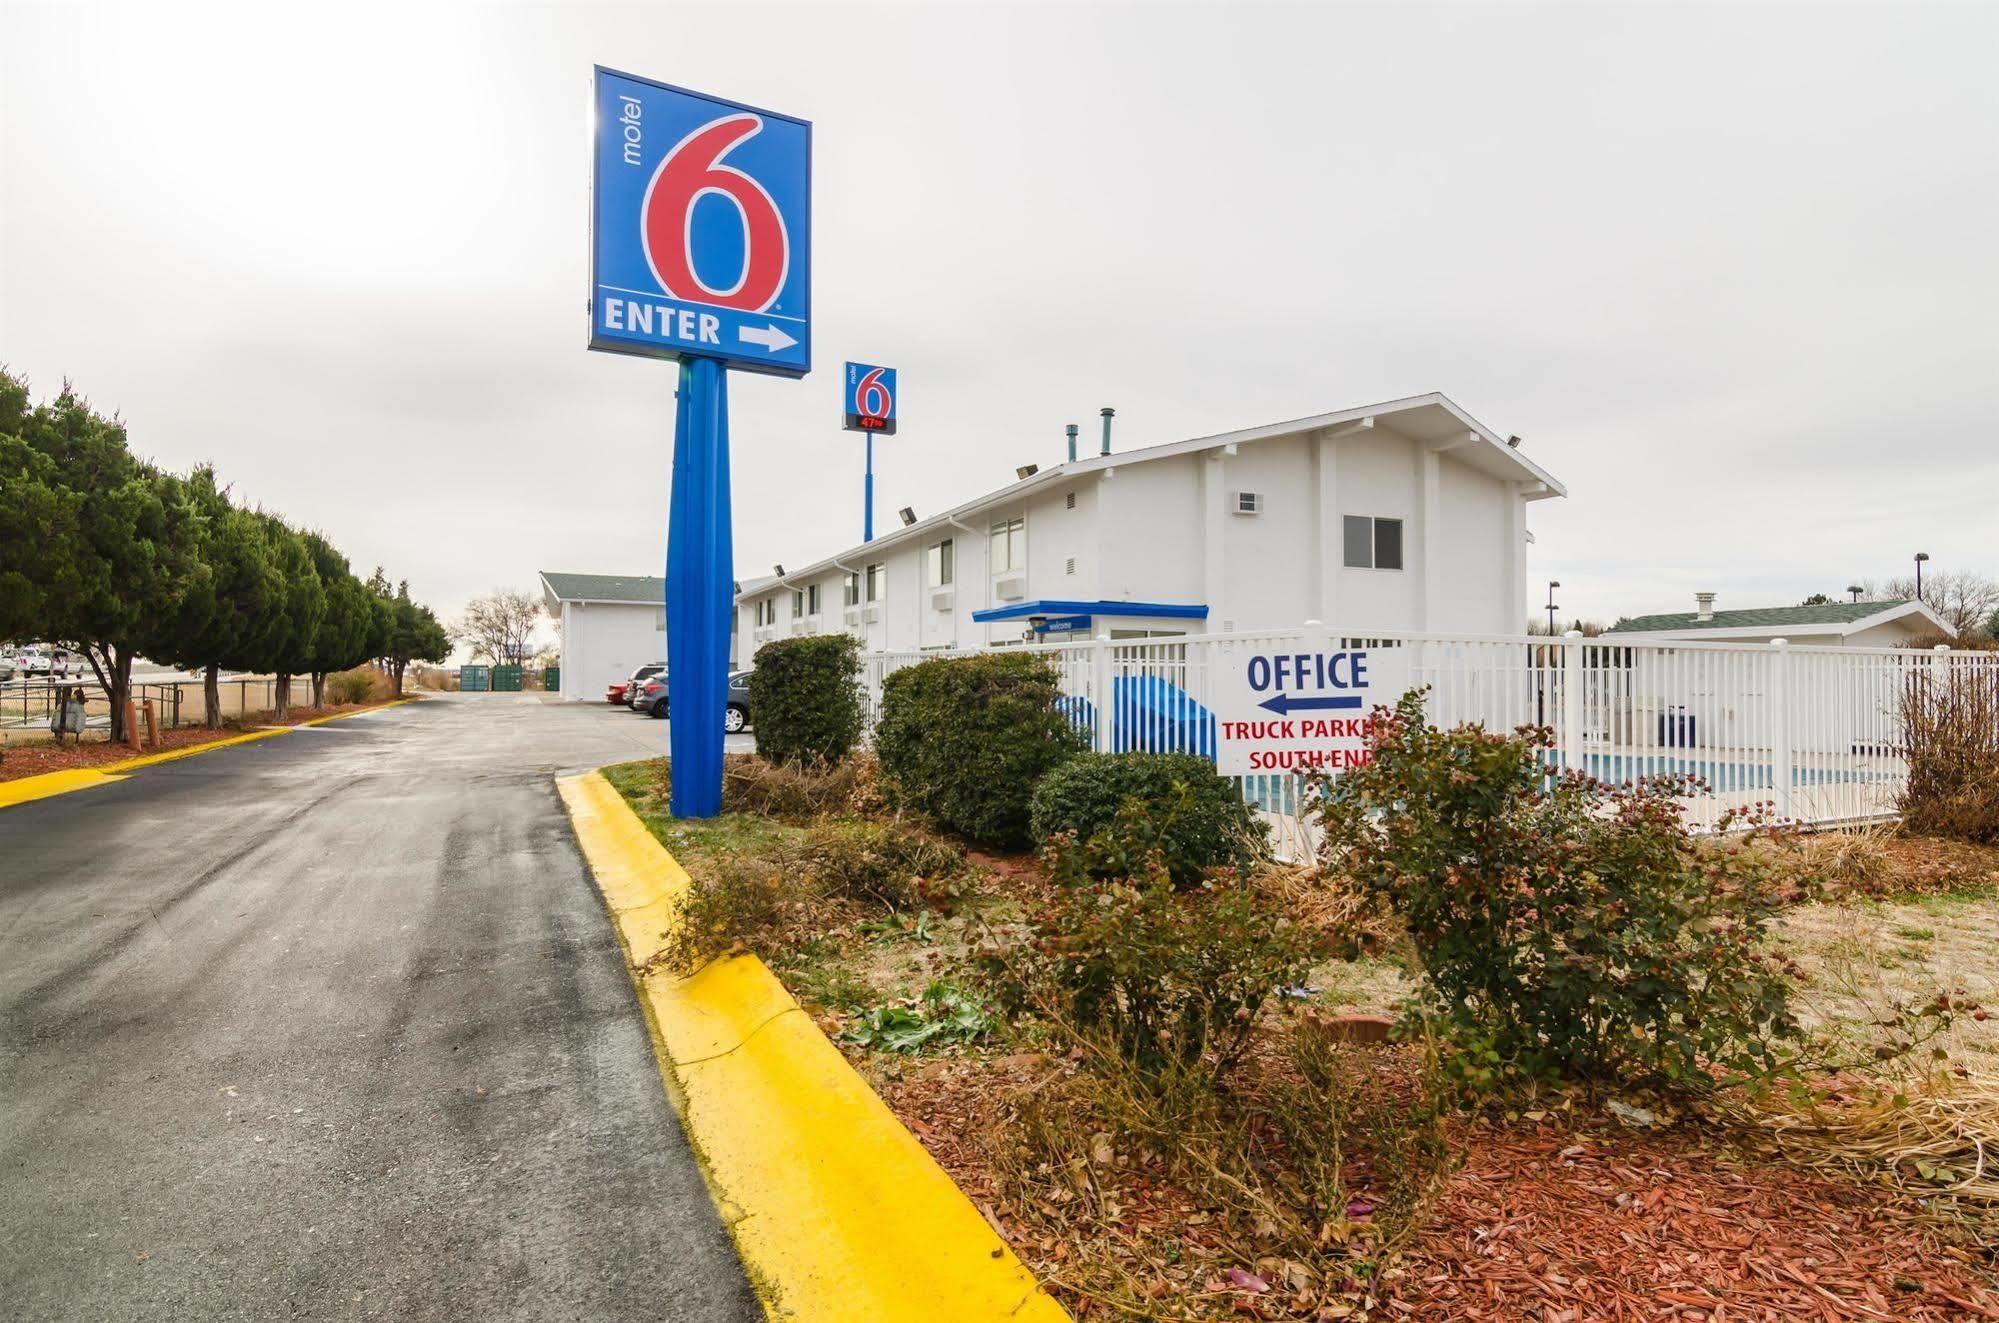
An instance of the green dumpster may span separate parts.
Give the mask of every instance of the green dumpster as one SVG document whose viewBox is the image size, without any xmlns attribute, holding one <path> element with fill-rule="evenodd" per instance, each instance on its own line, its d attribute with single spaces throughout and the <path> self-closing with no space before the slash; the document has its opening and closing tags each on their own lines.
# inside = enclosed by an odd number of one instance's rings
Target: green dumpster
<svg viewBox="0 0 1999 1323">
<path fill-rule="evenodd" d="M 459 687 L 462 692 L 485 692 L 492 688 L 492 668 L 482 665 L 466 665 L 459 668 Z"/>
<path fill-rule="evenodd" d="M 542 683 L 543 690 L 551 693 L 560 691 L 560 666 L 549 666 L 544 669 Z"/>
<path fill-rule="evenodd" d="M 491 671 L 491 687 L 492 691 L 518 692 L 524 689 L 524 668 L 518 664 L 494 666 Z"/>
</svg>

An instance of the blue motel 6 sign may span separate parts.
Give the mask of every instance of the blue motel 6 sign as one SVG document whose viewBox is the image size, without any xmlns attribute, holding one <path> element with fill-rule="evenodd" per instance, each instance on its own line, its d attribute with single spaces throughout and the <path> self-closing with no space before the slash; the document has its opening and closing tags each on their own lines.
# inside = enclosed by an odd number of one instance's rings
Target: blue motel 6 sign
<svg viewBox="0 0 1999 1323">
<path fill-rule="evenodd" d="M 668 733 L 672 771 L 670 810 L 677 817 L 706 818 L 720 813 L 729 656 L 734 607 L 728 392 L 729 368 L 798 378 L 810 370 L 810 203 L 811 127 L 807 122 L 598 67 L 593 92 L 590 349 L 678 361 L 664 595 L 667 664 L 672 700 Z"/>
<path fill-rule="evenodd" d="M 598 67 L 596 71 L 591 254 L 591 349 L 665 358 L 703 357 L 752 371 L 802 377 L 810 369 L 811 125 L 805 121 Z"/>
</svg>

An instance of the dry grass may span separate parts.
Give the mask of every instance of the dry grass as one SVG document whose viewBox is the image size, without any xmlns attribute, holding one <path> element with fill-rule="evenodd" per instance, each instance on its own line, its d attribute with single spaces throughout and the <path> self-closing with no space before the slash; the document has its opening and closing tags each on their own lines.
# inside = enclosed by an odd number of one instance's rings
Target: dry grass
<svg viewBox="0 0 1999 1323">
<path fill-rule="evenodd" d="M 1897 903 L 1861 902 L 1800 906 L 1786 913 L 1778 924 L 1777 941 L 1799 966 L 1798 1011 L 1807 1028 L 1852 1047 L 1865 1049 L 1872 1040 L 1874 1027 L 1906 1007 L 1925 1005 L 1942 992 L 1957 992 L 1982 1005 L 1999 1005 L 1999 893 L 1933 896 Z M 1978 1021 L 1963 1015 L 1938 1043 L 1952 1058 L 1999 1076 L 1999 1020 Z"/>
<path fill-rule="evenodd" d="M 872 755 L 861 751 L 837 764 L 773 764 L 756 755 L 731 755 L 725 758 L 723 799 L 726 811 L 769 816 L 785 822 L 802 824 L 833 815 L 876 815 L 883 810 L 878 767 Z"/>
<path fill-rule="evenodd" d="M 1999 1064 L 1983 1064 L 1961 1076 L 1949 1069 L 1934 1069 L 1902 1082 L 1836 1083 L 1799 1098 L 1783 1093 L 1729 1099 L 1727 1115 L 1752 1128 L 1760 1145 L 1807 1169 L 1900 1187 L 1925 1197 L 1947 1196 L 1975 1218 L 1999 1227 Z"/>
</svg>

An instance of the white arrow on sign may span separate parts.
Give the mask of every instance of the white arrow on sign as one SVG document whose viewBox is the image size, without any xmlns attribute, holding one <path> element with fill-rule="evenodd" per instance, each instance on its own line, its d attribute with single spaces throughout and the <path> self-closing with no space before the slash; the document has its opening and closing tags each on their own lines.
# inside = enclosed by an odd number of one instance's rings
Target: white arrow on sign
<svg viewBox="0 0 1999 1323">
<path fill-rule="evenodd" d="M 751 327 L 738 327 L 738 335 L 742 341 L 761 345 L 768 351 L 773 353 L 781 351 L 799 342 L 775 325 L 769 325 L 763 328 Z"/>
</svg>

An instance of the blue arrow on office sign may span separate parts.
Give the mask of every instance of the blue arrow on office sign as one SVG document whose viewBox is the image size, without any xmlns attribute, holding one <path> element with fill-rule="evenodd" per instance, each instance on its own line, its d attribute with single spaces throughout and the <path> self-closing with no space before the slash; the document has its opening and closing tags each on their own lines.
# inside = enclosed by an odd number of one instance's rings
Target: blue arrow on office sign
<svg viewBox="0 0 1999 1323">
<path fill-rule="evenodd" d="M 1328 710 L 1359 710 L 1366 704 L 1361 697 L 1352 695 L 1338 696 L 1295 696 L 1281 693 L 1257 705 L 1262 708 L 1282 715 L 1297 711 Z"/>
<path fill-rule="evenodd" d="M 805 121 L 599 67 L 595 69 L 589 349 L 678 361 L 665 594 L 670 712 L 671 812 L 680 817 L 711 817 L 720 812 L 724 721 L 734 604 L 727 386 L 729 368 L 796 377 L 810 371 L 811 125 Z"/>
<path fill-rule="evenodd" d="M 811 126 L 807 121 L 601 68 L 596 69 L 590 348 L 665 358 L 699 355 L 747 370 L 802 377 L 810 369 Z"/>
</svg>

